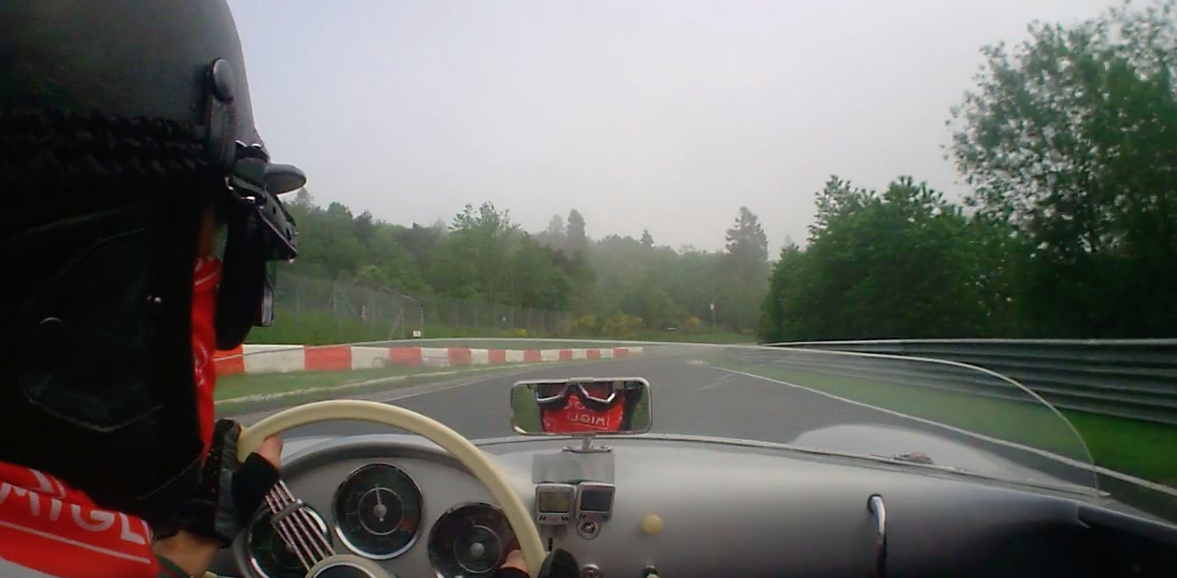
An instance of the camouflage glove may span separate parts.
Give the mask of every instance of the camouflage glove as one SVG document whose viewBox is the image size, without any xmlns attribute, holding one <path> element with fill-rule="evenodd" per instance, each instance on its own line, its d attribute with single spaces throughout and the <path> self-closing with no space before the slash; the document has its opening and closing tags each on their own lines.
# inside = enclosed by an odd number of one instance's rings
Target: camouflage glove
<svg viewBox="0 0 1177 578">
<path fill-rule="evenodd" d="M 171 524 L 157 533 L 157 537 L 167 537 L 184 530 L 195 535 L 220 542 L 223 548 L 229 546 L 240 532 L 248 525 L 263 503 L 266 494 L 279 480 L 279 470 L 259 454 L 253 453 L 242 463 L 237 460 L 237 443 L 242 427 L 235 420 L 221 419 L 215 424 L 212 446 L 204 464 L 200 483 Z"/>
</svg>

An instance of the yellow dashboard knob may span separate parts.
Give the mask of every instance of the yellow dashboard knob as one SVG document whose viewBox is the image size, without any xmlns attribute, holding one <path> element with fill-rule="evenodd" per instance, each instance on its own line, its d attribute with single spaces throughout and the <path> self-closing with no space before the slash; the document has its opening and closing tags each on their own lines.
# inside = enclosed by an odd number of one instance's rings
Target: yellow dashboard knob
<svg viewBox="0 0 1177 578">
<path fill-rule="evenodd" d="M 642 531 L 647 535 L 653 535 L 661 532 L 663 528 L 663 520 L 657 515 L 653 514 L 649 514 L 642 519 L 641 526 Z"/>
</svg>

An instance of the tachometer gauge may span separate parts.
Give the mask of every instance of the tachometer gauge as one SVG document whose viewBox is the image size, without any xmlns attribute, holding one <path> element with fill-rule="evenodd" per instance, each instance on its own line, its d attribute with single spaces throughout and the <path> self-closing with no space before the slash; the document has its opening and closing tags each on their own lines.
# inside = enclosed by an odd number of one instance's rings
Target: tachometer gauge
<svg viewBox="0 0 1177 578">
<path fill-rule="evenodd" d="M 304 578 L 307 570 L 294 553 L 290 551 L 271 523 L 271 513 L 263 508 L 263 513 L 257 517 L 250 527 L 246 539 L 246 549 L 250 564 L 255 572 L 263 578 Z M 309 507 L 304 508 L 313 518 L 317 528 L 329 542 L 329 535 L 327 525 L 319 514 Z"/>
<path fill-rule="evenodd" d="M 432 528 L 429 540 L 428 550 L 430 561 L 440 578 L 467 578 L 479 576 L 492 576 L 505 560 L 506 555 L 515 543 L 515 537 L 503 513 L 497 508 L 489 504 L 475 503 L 458 507 L 444 514 Z"/>
<path fill-rule="evenodd" d="M 418 487 L 408 474 L 395 466 L 377 463 L 363 466 L 353 472 L 339 487 L 333 501 L 333 511 L 337 533 L 343 543 L 356 554 L 378 560 L 391 559 L 405 552 L 413 545 L 419 533 L 422 508 L 422 498 Z"/>
</svg>

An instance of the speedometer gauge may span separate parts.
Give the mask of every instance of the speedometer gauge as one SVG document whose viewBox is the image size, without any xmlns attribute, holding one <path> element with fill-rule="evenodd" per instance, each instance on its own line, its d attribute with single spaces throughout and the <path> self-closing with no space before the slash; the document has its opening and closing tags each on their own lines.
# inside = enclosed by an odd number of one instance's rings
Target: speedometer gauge
<svg viewBox="0 0 1177 578">
<path fill-rule="evenodd" d="M 377 463 L 363 466 L 351 473 L 338 489 L 333 501 L 333 513 L 336 524 L 336 533 L 344 544 L 355 553 L 376 560 L 391 559 L 407 551 L 416 540 L 420 530 L 422 498 L 418 487 L 409 475 L 395 466 Z"/>
<path fill-rule="evenodd" d="M 515 543 L 515 537 L 503 513 L 497 507 L 483 503 L 474 503 L 461 506 L 447 512 L 438 520 L 431 531 L 428 547 L 429 558 L 440 578 L 468 578 L 480 576 L 493 576 L 505 560 L 506 555 Z"/>
</svg>

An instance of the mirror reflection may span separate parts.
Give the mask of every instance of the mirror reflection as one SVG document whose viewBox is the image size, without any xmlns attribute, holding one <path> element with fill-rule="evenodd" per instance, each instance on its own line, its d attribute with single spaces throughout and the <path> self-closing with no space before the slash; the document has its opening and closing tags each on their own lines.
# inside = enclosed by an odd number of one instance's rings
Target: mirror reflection
<svg viewBox="0 0 1177 578">
<path fill-rule="evenodd" d="M 575 378 L 563 380 L 542 380 L 522 381 L 515 384 L 511 391 L 512 425 L 515 432 L 524 435 L 581 435 L 604 434 L 634 434 L 648 432 L 652 424 L 649 382 L 637 377 Z"/>
</svg>

